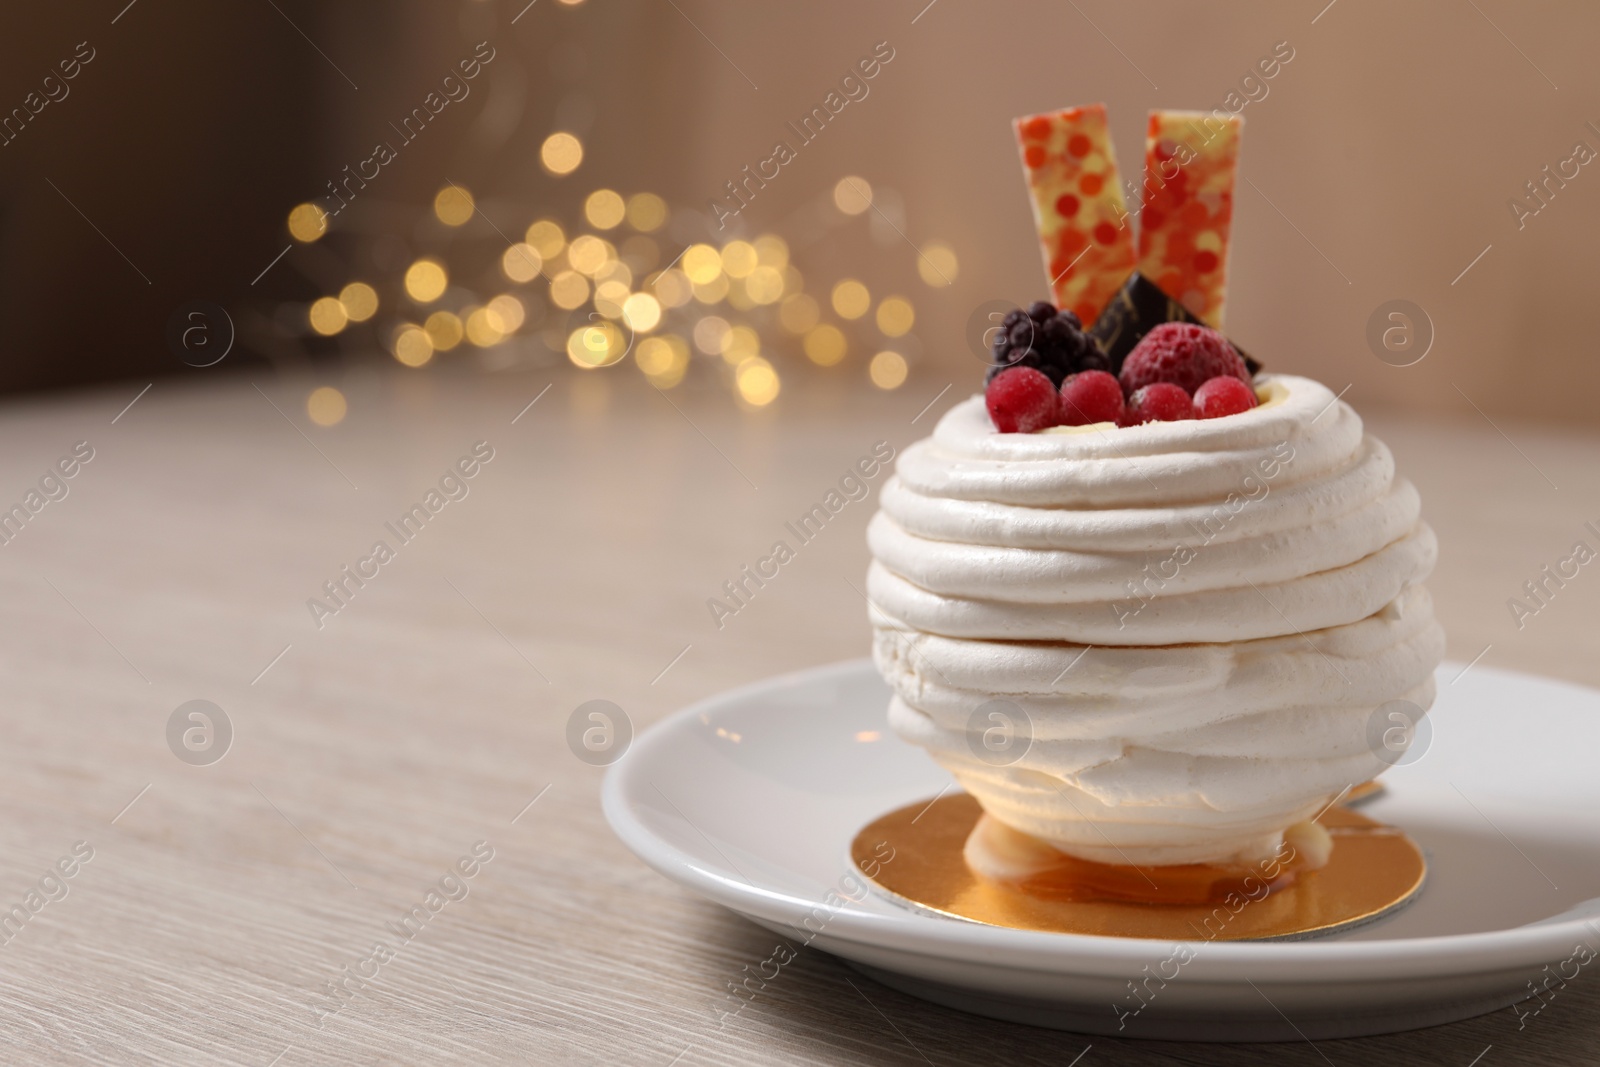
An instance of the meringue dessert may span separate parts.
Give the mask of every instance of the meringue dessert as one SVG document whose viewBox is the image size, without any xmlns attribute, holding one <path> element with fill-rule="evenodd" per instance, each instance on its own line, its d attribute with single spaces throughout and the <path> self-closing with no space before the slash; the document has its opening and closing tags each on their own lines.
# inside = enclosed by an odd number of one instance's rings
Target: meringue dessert
<svg viewBox="0 0 1600 1067">
<path fill-rule="evenodd" d="M 1445 640 L 1423 583 L 1435 564 L 1438 545 L 1392 455 L 1341 397 L 1311 378 L 1266 372 L 1221 333 L 1242 118 L 1218 113 L 1151 111 L 1139 216 L 1129 214 L 1102 104 L 1022 117 L 1013 123 L 1053 299 L 1013 309 L 990 330 L 985 394 L 954 405 L 928 438 L 905 449 L 869 526 L 869 594 L 876 666 L 893 690 L 887 717 L 899 736 L 926 749 L 982 807 L 962 855 L 979 877 L 1083 899 L 1106 897 L 1150 903 L 1208 899 L 1218 887 L 1250 880 L 1274 890 L 1328 864 L 1338 842 L 1318 821 L 1327 809 L 1398 761 L 1433 697 Z"/>
<path fill-rule="evenodd" d="M 1263 374 L 1254 381 L 1259 406 L 1225 417 L 1051 428 L 1037 433 L 997 433 L 980 396 L 955 405 L 928 438 L 905 450 L 869 527 L 875 662 L 894 690 L 888 720 L 900 736 L 927 749 L 996 820 L 1074 858 L 1130 866 L 1251 863 L 1277 854 L 1285 832 L 1390 765 L 1368 746 L 1368 720 L 1386 702 L 1401 698 L 1427 709 L 1444 643 L 1424 581 L 1438 551 L 1415 490 L 1352 408 L 1315 380 Z M 997 699 L 1020 710 L 1026 743 L 1013 763 L 986 759 L 973 732 L 974 711 Z"/>
</svg>

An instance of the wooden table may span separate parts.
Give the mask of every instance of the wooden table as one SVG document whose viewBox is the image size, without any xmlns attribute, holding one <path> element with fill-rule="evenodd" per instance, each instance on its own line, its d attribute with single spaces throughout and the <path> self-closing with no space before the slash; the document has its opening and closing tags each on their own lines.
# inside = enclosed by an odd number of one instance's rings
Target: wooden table
<svg viewBox="0 0 1600 1067">
<path fill-rule="evenodd" d="M 649 872 L 610 835 L 598 807 L 599 770 L 575 758 L 564 738 L 569 713 L 593 697 L 618 702 L 640 729 L 687 702 L 772 673 L 865 654 L 869 634 L 858 594 L 868 507 L 851 508 L 720 631 L 704 603 L 875 441 L 909 444 L 969 385 L 949 391 L 912 425 L 946 379 L 921 378 L 893 395 L 795 379 L 773 410 L 743 413 L 719 390 L 652 392 L 630 370 L 474 376 L 447 367 L 425 373 L 360 370 L 298 380 L 215 376 L 161 381 L 124 411 L 142 383 L 82 395 L 7 401 L 0 424 L 0 506 L 10 506 L 81 441 L 94 453 L 0 552 L 5 735 L 0 781 L 0 909 L 25 909 L 0 948 L 0 1035 L 6 1063 L 384 1064 L 401 1063 L 1070 1063 L 1125 1063 L 1473 1063 L 1578 1063 L 1592 1054 L 1600 1004 L 1593 981 L 1577 981 L 1521 1033 L 1510 1011 L 1431 1031 L 1358 1041 L 1256 1047 L 1129 1043 L 1000 1024 L 924 1004 L 860 978 L 828 956 L 809 951 L 733 1025 L 717 1029 L 726 983 L 769 954 L 773 937 Z M 1584 573 L 1518 632 L 1505 601 L 1600 517 L 1599 438 L 1544 426 L 1372 417 L 1420 488 L 1445 552 L 1433 585 L 1455 658 L 1529 669 L 1600 685 L 1599 577 Z M 168 721 L 180 705 L 199 698 L 221 707 L 235 735 L 224 759 L 196 766 L 168 747 Z M 494 451 L 406 544 L 386 530 L 482 440 Z M 327 430 L 304 417 L 305 394 L 332 379 L 350 396 L 349 417 Z M 79 841 L 93 858 L 47 879 Z M 409 941 L 386 926 L 421 908 Z M 336 612 L 322 588 L 337 578 L 349 593 Z M 377 938 L 402 946 L 385 960 L 371 954 Z M 394 558 L 363 563 L 381 538 Z M 349 997 L 325 992 L 353 972 Z"/>
</svg>

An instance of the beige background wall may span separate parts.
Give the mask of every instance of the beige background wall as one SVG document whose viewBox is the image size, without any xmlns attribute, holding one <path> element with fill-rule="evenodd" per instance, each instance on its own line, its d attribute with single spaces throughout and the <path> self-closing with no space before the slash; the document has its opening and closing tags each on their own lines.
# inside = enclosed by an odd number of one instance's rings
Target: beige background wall
<svg viewBox="0 0 1600 1067">
<path fill-rule="evenodd" d="M 447 179 L 468 184 L 508 233 L 544 212 L 574 218 L 583 192 L 602 184 L 661 192 L 675 205 L 700 211 L 745 164 L 754 164 L 879 41 L 890 42 L 895 59 L 727 230 L 776 231 L 788 238 L 814 292 L 847 274 L 917 301 L 912 385 L 978 382 L 961 332 L 976 305 L 998 297 L 1023 302 L 1046 293 L 1009 120 L 1022 113 L 1105 100 L 1124 166 L 1137 169 L 1146 109 L 1216 105 L 1276 42 L 1288 41 L 1296 56 L 1245 110 L 1244 174 L 1235 221 L 1229 333 L 1270 366 L 1352 386 L 1350 400 L 1502 414 L 1600 422 L 1600 365 L 1593 356 L 1600 166 L 1589 165 L 1519 232 L 1506 202 L 1583 138 L 1600 151 L 1600 70 L 1593 60 L 1600 7 L 1572 3 L 1176 2 L 914 0 L 740 4 L 711 0 L 561 0 L 325 5 L 289 0 L 255 13 L 179 0 L 160 10 L 116 2 L 78 10 L 31 9 L 4 44 L 6 99 L 19 101 L 59 52 L 88 37 L 102 53 L 65 102 L 0 158 L 0 306 L 10 323 L 0 389 L 181 370 L 161 335 L 171 310 L 188 298 L 216 299 L 243 321 L 267 324 L 353 275 L 393 278 L 409 258 L 449 240 L 478 246 L 488 275 L 504 240 L 482 225 L 448 236 L 426 218 L 430 197 Z M 499 55 L 471 99 L 442 116 L 328 239 L 250 282 L 283 245 L 287 208 L 314 195 L 484 38 Z M 1390 298 L 1412 299 L 1430 314 L 1438 337 L 1424 362 L 1402 370 L 1380 363 L 1364 341 L 1368 316 Z M 577 175 L 556 180 L 538 167 L 538 144 L 559 127 L 580 132 L 588 153 Z M 883 214 L 844 219 L 819 207 L 847 173 L 872 181 Z M 911 245 L 951 242 L 962 264 L 954 286 L 933 291 L 918 279 Z M 44 179 L 49 178 L 154 281 L 149 286 Z M 675 221 L 671 242 L 708 236 L 703 220 Z M 294 359 L 306 342 L 287 337 L 257 355 Z M 312 354 L 358 356 L 354 334 Z M 789 338 L 772 336 L 777 356 L 804 363 Z M 858 364 L 840 382 L 865 388 Z"/>
<path fill-rule="evenodd" d="M 1600 151 L 1600 139 L 1583 124 L 1600 118 L 1600 71 L 1590 54 L 1600 28 L 1600 8 L 1577 4 L 1429 3 L 1160 3 L 938 2 L 913 22 L 924 2 L 737 5 L 686 1 L 678 5 L 703 34 L 670 6 L 595 4 L 563 12 L 588 55 L 591 76 L 579 93 L 595 100 L 593 172 L 626 186 L 657 187 L 675 201 L 701 205 L 744 165 L 766 157 L 788 120 L 811 108 L 855 60 L 886 39 L 897 52 L 862 102 L 853 104 L 754 201 L 741 220 L 756 229 L 788 226 L 847 172 L 870 179 L 909 240 L 949 239 L 962 258 L 955 286 L 935 293 L 918 287 L 911 249 L 898 237 L 874 244 L 865 218 L 831 229 L 798 252 L 821 278 L 855 272 L 877 288 L 917 291 L 923 365 L 944 364 L 975 381 L 958 335 L 974 305 L 989 298 L 1032 299 L 1046 293 L 1008 121 L 1015 115 L 1088 101 L 1107 101 L 1123 166 L 1137 168 L 1147 108 L 1207 106 L 1218 103 L 1277 41 L 1289 41 L 1296 55 L 1246 111 L 1243 172 L 1261 191 L 1241 185 L 1237 205 L 1228 332 L 1273 367 L 1352 386 L 1351 401 L 1471 410 L 1463 393 L 1488 411 L 1600 422 L 1600 366 L 1594 358 L 1600 166 L 1587 167 L 1520 233 L 1505 203 L 1545 166 L 1566 158 L 1580 137 Z M 1438 337 L 1423 363 L 1400 370 L 1377 361 L 1364 341 L 1368 315 L 1391 298 L 1411 299 L 1428 311 Z M 533 60 L 548 43 L 529 39 L 522 46 Z M 1450 284 L 1487 246 L 1490 250 L 1458 283 Z"/>
</svg>

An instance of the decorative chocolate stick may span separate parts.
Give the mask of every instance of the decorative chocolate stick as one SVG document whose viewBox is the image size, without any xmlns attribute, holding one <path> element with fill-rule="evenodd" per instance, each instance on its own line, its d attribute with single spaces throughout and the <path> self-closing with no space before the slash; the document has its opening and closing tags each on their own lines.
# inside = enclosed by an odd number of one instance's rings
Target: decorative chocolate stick
<svg viewBox="0 0 1600 1067">
<path fill-rule="evenodd" d="M 1211 328 L 1222 328 L 1226 291 L 1227 258 L 1242 117 L 1208 112 L 1151 110 L 1147 130 L 1144 203 L 1139 221 L 1139 271 Z"/>
<path fill-rule="evenodd" d="M 1019 118 L 1013 121 L 1030 190 L 1047 273 L 1057 307 L 1075 312 L 1086 326 L 1091 324 L 1127 280 L 1135 265 L 1133 236 L 1113 150 L 1108 134 L 1105 105 L 1096 104 Z"/>
</svg>

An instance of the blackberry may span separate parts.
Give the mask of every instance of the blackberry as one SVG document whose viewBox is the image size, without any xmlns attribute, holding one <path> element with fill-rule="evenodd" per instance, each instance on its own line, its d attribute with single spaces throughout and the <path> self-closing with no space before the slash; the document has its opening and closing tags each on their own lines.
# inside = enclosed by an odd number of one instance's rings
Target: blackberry
<svg viewBox="0 0 1600 1067">
<path fill-rule="evenodd" d="M 1038 301 L 1026 309 L 1018 308 L 1006 314 L 992 343 L 991 362 L 985 381 L 991 381 L 1002 371 L 1013 366 L 1031 367 L 1047 375 L 1058 389 L 1068 375 L 1088 370 L 1109 370 L 1109 360 L 1091 338 L 1084 333 L 1080 319 L 1071 310 L 1059 310 L 1048 302 Z"/>
</svg>

